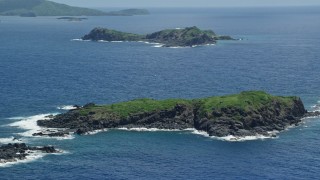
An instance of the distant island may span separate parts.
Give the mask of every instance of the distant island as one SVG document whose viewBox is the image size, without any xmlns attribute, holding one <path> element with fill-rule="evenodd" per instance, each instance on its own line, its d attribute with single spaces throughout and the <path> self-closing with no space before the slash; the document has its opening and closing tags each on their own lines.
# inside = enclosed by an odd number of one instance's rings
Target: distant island
<svg viewBox="0 0 320 180">
<path fill-rule="evenodd" d="M 75 17 L 60 17 L 56 19 L 62 20 L 73 21 L 79 21 L 86 20 L 89 18 Z"/>
<path fill-rule="evenodd" d="M 146 9 L 125 9 L 123 10 L 115 11 L 107 12 L 106 15 L 113 16 L 126 16 L 141 15 L 147 15 L 151 13 Z"/>
<path fill-rule="evenodd" d="M 303 104 L 300 98 L 294 96 L 290 97 L 274 96 L 261 91 L 246 91 L 239 94 L 211 97 L 206 98 L 189 100 L 185 99 L 170 99 L 164 100 L 144 99 L 140 99 L 108 105 L 97 105 L 90 103 L 82 107 L 76 106 L 76 110 L 71 110 L 66 113 L 54 116 L 51 116 L 52 120 L 38 120 L 37 125 L 47 128 L 66 128 L 60 131 L 53 132 L 50 130 L 39 132 L 32 135 L 37 136 L 64 136 L 70 133 L 85 134 L 95 130 L 101 130 L 107 128 L 154 128 L 161 129 L 182 130 L 190 128 L 206 132 L 211 136 L 222 137 L 231 135 L 237 137 L 261 135 L 270 136 L 269 132 L 274 131 L 280 131 L 292 125 L 296 125 L 300 122 L 302 117 L 311 116 L 320 114 L 308 113 L 305 109 Z"/>
<path fill-rule="evenodd" d="M 181 28 L 175 29 L 168 29 L 160 31 L 145 35 L 142 35 L 118 31 L 105 28 L 95 28 L 88 34 L 82 37 L 83 40 L 87 40 L 98 41 L 102 40 L 105 41 L 143 41 L 153 43 L 158 43 L 163 44 L 163 47 L 174 47 L 178 46 L 182 47 L 211 44 L 215 44 L 219 40 L 235 40 L 229 36 L 221 36 L 217 35 L 211 30 L 200 30 L 198 27 L 194 26 L 192 27 L 188 27 L 180 29 Z"/>
<path fill-rule="evenodd" d="M 76 7 L 45 0 L 0 0 L 0 15 L 5 16 L 20 16 L 25 17 L 48 16 L 125 16 L 140 15 L 144 15 L 149 14 L 148 10 L 142 9 L 129 9 L 109 12 L 105 12 L 93 9 Z"/>
</svg>

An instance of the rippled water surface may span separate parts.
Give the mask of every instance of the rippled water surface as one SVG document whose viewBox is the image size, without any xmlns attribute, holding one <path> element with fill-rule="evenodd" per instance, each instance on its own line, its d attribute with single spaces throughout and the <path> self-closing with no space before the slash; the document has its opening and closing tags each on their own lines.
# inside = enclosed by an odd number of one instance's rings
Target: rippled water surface
<svg viewBox="0 0 320 180">
<path fill-rule="evenodd" d="M 49 155 L 30 161 L 0 168 L 1 179 L 60 179 L 64 178 L 75 179 L 208 179 L 216 178 L 231 179 L 317 179 L 320 168 L 319 144 L 320 118 L 308 119 L 300 126 L 283 132 L 275 139 L 270 139 L 240 142 L 227 142 L 194 134 L 190 131 L 174 132 L 142 132 L 111 130 L 88 136 L 75 136 L 65 139 L 31 138 L 26 132 L 37 127 L 33 123 L 45 114 L 65 112 L 64 106 L 92 102 L 103 104 L 118 102 L 145 97 L 158 99 L 173 98 L 194 98 L 235 93 L 245 90 L 263 90 L 276 95 L 295 95 L 300 96 L 308 110 L 315 110 L 313 106 L 320 104 L 320 33 L 320 7 L 309 8 L 201 9 L 151 9 L 151 16 L 117 17 L 89 17 L 86 21 L 76 22 L 61 21 L 53 17 L 22 18 L 18 17 L 0 17 L 0 143 L 8 143 L 15 136 L 32 145 L 53 145 L 65 152 L 60 155 Z M 102 43 L 74 41 L 90 31 L 94 27 L 106 27 L 124 31 L 144 34 L 167 28 L 187 27 L 195 25 L 203 29 L 212 29 L 218 34 L 224 34 L 243 39 L 242 41 L 219 42 L 217 45 L 192 48 L 157 48 L 149 44 L 128 42 L 118 43 Z M 18 122 L 20 128 L 9 126 Z"/>
</svg>

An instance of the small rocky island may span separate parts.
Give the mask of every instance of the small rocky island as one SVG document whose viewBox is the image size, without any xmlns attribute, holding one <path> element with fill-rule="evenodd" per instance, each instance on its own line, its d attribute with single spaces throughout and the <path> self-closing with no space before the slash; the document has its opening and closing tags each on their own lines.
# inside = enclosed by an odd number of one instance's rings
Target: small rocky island
<svg viewBox="0 0 320 180">
<path fill-rule="evenodd" d="M 145 35 L 142 35 L 118 31 L 105 28 L 95 28 L 88 34 L 81 38 L 84 40 L 101 41 L 142 41 L 152 43 L 156 43 L 163 44 L 163 47 L 190 47 L 199 45 L 216 44 L 217 40 L 235 40 L 229 36 L 221 36 L 217 35 L 211 30 L 201 30 L 195 26 L 192 27 L 188 27 L 181 29 L 168 29 L 160 31 Z"/>
<path fill-rule="evenodd" d="M 86 20 L 89 18 L 79 17 L 60 17 L 56 19 L 60 20 L 73 21 L 81 21 Z"/>
<path fill-rule="evenodd" d="M 50 131 L 35 133 L 34 136 L 64 136 L 70 133 L 84 134 L 96 130 L 101 130 L 107 128 L 142 128 L 175 129 L 181 130 L 189 128 L 207 132 L 211 136 L 222 137 L 232 135 L 237 137 L 261 135 L 270 136 L 269 131 L 280 131 L 292 125 L 296 125 L 301 122 L 301 118 L 308 116 L 320 115 L 320 113 L 308 113 L 305 109 L 301 99 L 297 97 L 291 97 L 273 96 L 261 91 L 246 91 L 239 94 L 190 100 L 182 99 L 155 100 L 153 99 L 140 99 L 108 105 L 97 105 L 90 103 L 86 105 L 59 115 L 53 116 L 51 120 L 39 120 L 37 125 L 48 128 L 65 128 L 57 132 L 50 132 Z"/>
<path fill-rule="evenodd" d="M 55 148 L 51 146 L 37 147 L 28 146 L 24 143 L 18 143 L 10 144 L 12 143 L 9 144 L 0 146 L 0 164 L 3 163 L 14 162 L 19 160 L 23 160 L 27 158 L 27 156 L 31 155 L 31 154 L 36 152 L 47 153 L 60 153 Z"/>
</svg>

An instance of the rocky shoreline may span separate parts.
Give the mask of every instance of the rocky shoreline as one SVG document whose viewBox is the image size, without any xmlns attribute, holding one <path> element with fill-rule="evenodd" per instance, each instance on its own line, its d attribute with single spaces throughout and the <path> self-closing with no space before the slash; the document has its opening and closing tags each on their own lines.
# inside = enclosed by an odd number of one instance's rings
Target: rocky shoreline
<svg viewBox="0 0 320 180">
<path fill-rule="evenodd" d="M 19 160 L 23 160 L 27 159 L 27 157 L 36 152 L 46 153 L 47 154 L 56 153 L 61 153 L 52 146 L 48 146 L 38 147 L 28 146 L 24 143 L 16 143 L 12 144 L 11 143 L 4 145 L 0 146 L 0 164 L 2 163 L 15 162 Z"/>
<path fill-rule="evenodd" d="M 164 103 L 168 101 L 142 100 L 132 101 L 106 106 L 99 106 L 92 103 L 86 105 L 59 115 L 53 116 L 51 120 L 39 120 L 37 125 L 47 128 L 64 128 L 63 130 L 55 132 L 43 132 L 35 133 L 34 136 L 66 136 L 73 133 L 81 135 L 97 130 L 113 128 L 149 128 L 179 130 L 189 129 L 191 128 L 208 133 L 209 136 L 223 137 L 231 135 L 237 137 L 252 136 L 259 135 L 270 136 L 270 131 L 281 131 L 292 125 L 298 125 L 302 120 L 302 118 L 314 116 L 319 116 L 320 112 L 307 112 L 300 98 L 296 97 L 280 97 L 272 96 L 263 92 L 244 92 L 237 95 L 222 97 L 215 97 L 211 99 L 173 102 L 171 107 L 162 109 L 158 108 L 148 111 L 143 110 L 119 116 L 119 112 L 112 112 L 112 106 L 115 106 L 113 110 L 120 107 L 136 108 L 135 103 L 138 103 L 140 108 L 144 104 L 155 106 L 153 103 Z M 236 97 L 247 103 L 245 107 L 238 105 L 238 101 L 228 106 L 217 107 L 213 106 L 206 107 L 207 103 L 217 99 L 220 104 L 227 103 L 227 99 L 232 99 Z M 267 99 L 258 102 L 261 97 Z"/>
</svg>

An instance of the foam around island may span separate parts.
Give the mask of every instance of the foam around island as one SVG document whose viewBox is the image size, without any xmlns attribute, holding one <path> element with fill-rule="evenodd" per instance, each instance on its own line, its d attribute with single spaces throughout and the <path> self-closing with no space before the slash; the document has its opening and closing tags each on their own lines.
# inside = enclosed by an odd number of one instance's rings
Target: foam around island
<svg viewBox="0 0 320 180">
<path fill-rule="evenodd" d="M 140 99 L 108 105 L 97 105 L 90 103 L 82 107 L 55 116 L 49 120 L 39 120 L 37 125 L 47 128 L 67 128 L 66 133 L 74 132 L 78 134 L 86 134 L 89 132 L 111 128 L 117 128 L 132 129 L 139 128 L 148 129 L 181 130 L 193 128 L 200 131 L 206 132 L 208 136 L 223 137 L 230 136 L 237 137 L 254 136 L 258 135 L 271 136 L 269 132 L 285 130 L 289 126 L 296 125 L 308 114 L 300 98 L 293 96 L 288 97 L 274 96 L 261 91 L 247 91 L 238 94 L 223 96 L 217 96 L 198 99 L 170 99 L 164 100 L 144 99 Z M 64 136 L 64 132 L 54 134 Z M 42 135 L 51 135 L 38 133 L 37 136 Z"/>
</svg>

